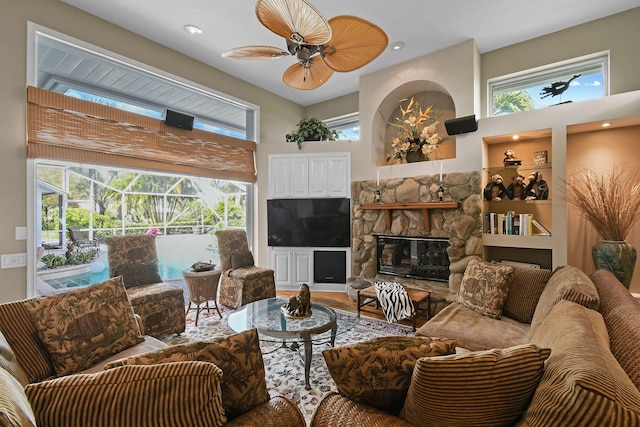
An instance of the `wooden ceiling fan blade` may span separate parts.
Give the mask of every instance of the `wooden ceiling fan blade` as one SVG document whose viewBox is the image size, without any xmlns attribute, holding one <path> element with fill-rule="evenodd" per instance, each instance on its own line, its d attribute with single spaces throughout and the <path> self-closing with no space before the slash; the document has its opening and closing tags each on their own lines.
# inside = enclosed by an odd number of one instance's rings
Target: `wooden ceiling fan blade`
<svg viewBox="0 0 640 427">
<path fill-rule="evenodd" d="M 303 42 L 308 44 L 317 45 L 325 43 L 331 38 L 331 29 L 325 18 L 310 4 L 304 0 L 259 0 L 256 5 L 256 14 L 258 19 L 266 28 L 288 40 L 294 40 L 298 42 Z"/>
<path fill-rule="evenodd" d="M 353 16 L 342 15 L 330 19 L 329 24 L 332 30 L 332 39 L 325 45 L 326 53 L 323 58 L 329 67 L 338 72 L 349 72 L 362 67 L 370 62 L 382 53 L 388 45 L 388 38 L 386 34 L 380 27 L 366 20 Z"/>
<path fill-rule="evenodd" d="M 304 90 L 310 90 L 318 88 L 322 85 L 333 75 L 334 71 L 330 68 L 316 56 L 310 66 L 306 67 L 299 63 L 294 64 L 285 71 L 282 77 L 283 83 L 295 89 Z"/>
<path fill-rule="evenodd" d="M 286 56 L 292 56 L 289 52 L 279 48 L 270 46 L 244 46 L 225 51 L 227 52 L 222 53 L 222 57 L 237 59 L 279 59 Z"/>
</svg>

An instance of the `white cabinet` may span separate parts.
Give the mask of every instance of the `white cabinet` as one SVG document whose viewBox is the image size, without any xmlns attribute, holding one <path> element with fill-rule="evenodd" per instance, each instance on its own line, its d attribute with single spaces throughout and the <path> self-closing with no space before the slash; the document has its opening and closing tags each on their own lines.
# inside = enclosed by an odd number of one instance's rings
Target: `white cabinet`
<svg viewBox="0 0 640 427">
<path fill-rule="evenodd" d="M 269 192 L 271 198 L 303 198 L 308 196 L 308 184 L 309 180 L 308 169 L 308 159 L 298 156 L 270 156 L 269 163 Z"/>
<path fill-rule="evenodd" d="M 309 197 L 347 197 L 349 184 L 348 176 L 349 168 L 349 157 L 342 155 L 333 155 L 327 156 L 309 157 Z"/>
<path fill-rule="evenodd" d="M 312 286 L 313 279 L 312 275 L 313 269 L 313 250 L 305 248 L 272 248 L 271 253 L 271 267 L 275 272 L 275 282 L 277 288 L 298 288 L 300 284 L 304 283 Z"/>
<path fill-rule="evenodd" d="M 290 198 L 349 197 L 350 189 L 350 153 L 330 153 L 332 154 L 292 155 L 269 155 L 269 198 Z"/>
</svg>

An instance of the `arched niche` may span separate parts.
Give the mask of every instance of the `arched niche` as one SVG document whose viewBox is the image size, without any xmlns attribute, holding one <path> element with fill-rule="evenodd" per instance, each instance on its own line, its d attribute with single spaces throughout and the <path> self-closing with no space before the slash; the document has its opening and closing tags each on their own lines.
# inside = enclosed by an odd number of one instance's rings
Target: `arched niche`
<svg viewBox="0 0 640 427">
<path fill-rule="evenodd" d="M 447 134 L 444 124 L 445 121 L 456 117 L 453 98 L 445 88 L 436 82 L 425 80 L 406 82 L 392 91 L 382 100 L 376 111 L 373 125 L 379 138 L 374 138 L 377 142 L 374 155 L 375 165 L 380 166 L 394 164 L 394 161 L 386 161 L 393 153 L 391 142 L 397 133 L 397 129 L 389 124 L 402 115 L 400 109 L 400 100 L 413 98 L 423 108 L 433 105 L 439 116 L 438 132 L 443 141 L 435 152 L 430 156 L 430 160 L 456 158 L 456 138 Z M 406 101 L 402 105 L 406 107 Z"/>
</svg>

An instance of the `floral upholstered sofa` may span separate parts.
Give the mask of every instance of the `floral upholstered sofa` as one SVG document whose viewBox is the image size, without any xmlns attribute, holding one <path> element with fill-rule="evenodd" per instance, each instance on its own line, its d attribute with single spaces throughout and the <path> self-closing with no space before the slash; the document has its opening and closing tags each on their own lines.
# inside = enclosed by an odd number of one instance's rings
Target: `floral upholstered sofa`
<svg viewBox="0 0 640 427">
<path fill-rule="evenodd" d="M 280 425 L 305 426 L 303 416 L 295 403 L 283 397 L 270 398 L 266 388 L 265 371 L 256 330 L 209 341 L 170 346 L 144 333 L 128 299 L 120 276 L 101 283 L 55 295 L 0 304 L 0 426 L 132 426 L 215 426 L 228 425 L 257 426 Z"/>
<path fill-rule="evenodd" d="M 640 426 L 640 305 L 611 272 L 599 270 L 588 276 L 578 268 L 567 266 L 551 271 L 508 266 L 476 260 L 468 264 L 457 299 L 422 326 L 409 344 L 390 337 L 373 348 L 364 343 L 326 350 L 323 354 L 339 392 L 326 395 L 312 419 L 311 427 L 353 425 L 382 426 L 577 426 Z M 453 355 L 450 340 L 458 346 Z"/>
</svg>

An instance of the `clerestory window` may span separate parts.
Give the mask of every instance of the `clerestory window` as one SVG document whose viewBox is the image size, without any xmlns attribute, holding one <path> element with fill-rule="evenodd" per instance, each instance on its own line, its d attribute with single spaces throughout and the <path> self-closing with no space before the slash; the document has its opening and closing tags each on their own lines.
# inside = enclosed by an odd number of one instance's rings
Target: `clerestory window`
<svg viewBox="0 0 640 427">
<path fill-rule="evenodd" d="M 493 79 L 489 81 L 489 106 L 488 111 L 490 116 L 496 116 L 537 109 L 568 102 L 576 102 L 608 96 L 609 92 L 609 75 L 608 71 L 609 53 L 605 52 L 558 63 L 508 76 Z"/>
</svg>

